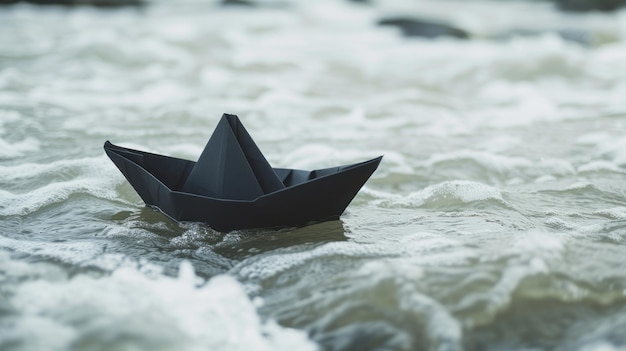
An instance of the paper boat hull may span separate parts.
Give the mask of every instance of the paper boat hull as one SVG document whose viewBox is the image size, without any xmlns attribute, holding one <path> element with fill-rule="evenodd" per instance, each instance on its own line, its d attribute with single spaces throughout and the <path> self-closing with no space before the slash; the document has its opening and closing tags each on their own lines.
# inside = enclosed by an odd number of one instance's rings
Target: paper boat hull
<svg viewBox="0 0 626 351">
<path fill-rule="evenodd" d="M 233 200 L 210 197 L 183 192 L 179 190 L 195 163 L 191 161 L 124 148 L 114 145 L 107 141 L 104 146 L 105 151 L 147 205 L 156 207 L 174 220 L 204 222 L 216 230 L 227 231 L 242 229 L 293 227 L 306 225 L 312 223 L 338 219 L 363 185 L 379 165 L 382 156 L 365 162 L 335 168 L 311 171 L 321 175 L 274 192 L 263 195 L 253 200 Z M 285 181 L 292 170 L 300 175 L 305 171 L 274 168 L 275 172 Z"/>
</svg>

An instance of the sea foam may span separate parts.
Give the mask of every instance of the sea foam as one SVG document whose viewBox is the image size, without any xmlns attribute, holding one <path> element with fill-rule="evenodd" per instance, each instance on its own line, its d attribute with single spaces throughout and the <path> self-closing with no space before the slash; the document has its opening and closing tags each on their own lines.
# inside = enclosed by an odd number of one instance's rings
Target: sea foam
<svg viewBox="0 0 626 351">
<path fill-rule="evenodd" d="M 192 265 L 184 262 L 180 267 L 178 278 L 160 277 L 151 279 L 136 270 L 128 268 L 115 270 L 111 275 L 98 277 L 82 274 L 70 278 L 57 274 L 55 279 L 29 280 L 18 286 L 11 286 L 12 292 L 9 304 L 14 314 L 10 327 L 0 334 L 0 345 L 3 349 L 18 350 L 43 349 L 54 350 L 81 349 L 87 347 L 93 350 L 122 349 L 126 350 L 135 349 L 170 350 L 174 349 L 195 350 L 315 350 L 316 346 L 308 340 L 305 333 L 282 327 L 270 320 L 262 320 L 255 310 L 261 302 L 250 300 L 239 283 L 230 276 L 217 276 L 205 282 L 195 276 Z M 38 268 L 52 270 L 42 264 L 31 266 L 8 259 L 5 253 L 1 255 L 2 265 L 20 268 L 18 276 L 27 279 L 31 271 Z"/>
</svg>

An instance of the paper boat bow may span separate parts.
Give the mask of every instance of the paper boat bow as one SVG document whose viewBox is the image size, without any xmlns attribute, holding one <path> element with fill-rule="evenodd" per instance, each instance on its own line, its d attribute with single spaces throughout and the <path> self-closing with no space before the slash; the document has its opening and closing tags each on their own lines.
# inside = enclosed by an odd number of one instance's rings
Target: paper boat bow
<svg viewBox="0 0 626 351">
<path fill-rule="evenodd" d="M 310 171 L 293 169 L 272 168 L 249 135 L 237 116 L 224 114 L 197 162 L 120 147 L 106 141 L 104 145 L 105 151 L 147 205 L 156 207 L 170 217 L 178 221 L 200 221 L 220 231 L 241 229 L 301 226 L 311 223 L 338 219 L 359 190 L 379 165 L 382 156 L 365 162 Z"/>
</svg>

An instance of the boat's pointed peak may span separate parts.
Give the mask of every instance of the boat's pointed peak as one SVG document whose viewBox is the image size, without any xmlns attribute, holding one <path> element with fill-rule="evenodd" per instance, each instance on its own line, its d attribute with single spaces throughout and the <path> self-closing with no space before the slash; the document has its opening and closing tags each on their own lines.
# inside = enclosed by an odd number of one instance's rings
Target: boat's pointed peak
<svg viewBox="0 0 626 351">
<path fill-rule="evenodd" d="M 230 199 L 245 199 L 250 200 L 262 195 L 284 188 L 284 186 L 254 142 L 237 116 L 230 114 L 223 114 L 214 132 L 197 162 L 183 186 L 183 190 L 201 195 Z"/>
<path fill-rule="evenodd" d="M 220 118 L 225 119 L 226 119 L 230 121 L 235 121 L 240 122 L 239 119 L 239 117 L 235 114 L 223 113 L 222 117 Z"/>
<path fill-rule="evenodd" d="M 222 124 L 223 121 L 226 121 L 228 125 L 233 131 L 237 136 L 239 129 L 241 129 L 245 130 L 245 128 L 237 115 L 233 114 L 224 113 L 221 119 L 219 124 Z"/>
<path fill-rule="evenodd" d="M 240 119 L 237 115 L 233 114 L 224 113 L 220 121 L 220 125 L 224 121 L 226 121 L 237 137 L 238 139 L 241 138 L 250 139 L 254 145 L 254 143 Z"/>
</svg>

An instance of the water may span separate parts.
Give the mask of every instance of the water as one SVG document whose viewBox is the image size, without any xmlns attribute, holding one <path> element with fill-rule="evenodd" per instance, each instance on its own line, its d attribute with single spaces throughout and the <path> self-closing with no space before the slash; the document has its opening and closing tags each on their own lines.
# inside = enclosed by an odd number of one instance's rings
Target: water
<svg viewBox="0 0 626 351">
<path fill-rule="evenodd" d="M 366 6 L 335 1 L 308 2 L 257 8 L 221 8 L 210 2 L 159 2 L 148 8 L 112 11 L 14 6 L 0 10 L 0 350 L 175 350 L 292 349 L 495 350 L 626 350 L 626 87 L 626 14 L 562 14 L 545 3 L 503 2 L 388 1 Z M 223 111 L 237 114 L 275 167 L 318 168 L 350 163 L 385 154 L 384 162 L 338 221 L 296 229 L 218 233 L 199 223 L 178 224 L 144 205 L 101 149 L 104 141 L 190 159 L 197 158 Z M 444 18 L 472 34 L 471 41 L 403 39 L 395 28 L 375 27 L 377 18 L 400 13 Z M 563 39 L 554 29 L 583 32 L 583 43 Z"/>
</svg>

